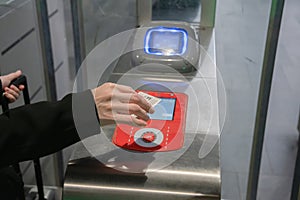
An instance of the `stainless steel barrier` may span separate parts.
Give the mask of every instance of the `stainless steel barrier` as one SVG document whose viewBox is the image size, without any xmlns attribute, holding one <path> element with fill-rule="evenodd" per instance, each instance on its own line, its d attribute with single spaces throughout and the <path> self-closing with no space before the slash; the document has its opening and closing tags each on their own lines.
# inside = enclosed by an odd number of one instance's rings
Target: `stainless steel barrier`
<svg viewBox="0 0 300 200">
<path fill-rule="evenodd" d="M 215 42 L 214 29 L 199 30 L 203 48 L 200 62 L 198 67 L 198 71 L 187 74 L 144 72 L 135 69 L 124 72 L 117 67 L 113 70 L 109 69 L 111 75 L 107 81 L 128 85 L 134 88 L 138 85 L 143 89 L 147 90 L 164 91 L 169 90 L 189 95 L 184 144 L 181 150 L 166 152 L 135 152 L 122 149 L 112 144 L 111 140 L 115 126 L 104 127 L 101 134 L 90 137 L 77 145 L 71 160 L 68 164 L 64 186 L 64 199 L 139 199 L 220 199 L 220 190 L 221 186 L 219 136 L 220 132 L 217 81 L 215 61 Z M 118 60 L 123 67 L 127 64 L 126 58 Z"/>
</svg>

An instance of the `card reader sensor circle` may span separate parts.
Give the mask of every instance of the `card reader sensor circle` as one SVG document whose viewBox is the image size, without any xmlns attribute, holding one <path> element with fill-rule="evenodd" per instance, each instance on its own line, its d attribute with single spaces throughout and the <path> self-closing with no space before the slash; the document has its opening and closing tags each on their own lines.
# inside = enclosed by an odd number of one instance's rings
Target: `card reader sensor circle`
<svg viewBox="0 0 300 200">
<path fill-rule="evenodd" d="M 153 132 L 145 132 L 142 136 L 143 141 L 147 143 L 153 142 L 155 140 L 156 136 Z"/>
<path fill-rule="evenodd" d="M 164 137 L 161 131 L 157 129 L 153 128 L 142 128 L 136 132 L 134 136 L 134 140 L 136 144 L 142 147 L 151 148 L 158 146 L 161 144 L 164 138 Z"/>
</svg>

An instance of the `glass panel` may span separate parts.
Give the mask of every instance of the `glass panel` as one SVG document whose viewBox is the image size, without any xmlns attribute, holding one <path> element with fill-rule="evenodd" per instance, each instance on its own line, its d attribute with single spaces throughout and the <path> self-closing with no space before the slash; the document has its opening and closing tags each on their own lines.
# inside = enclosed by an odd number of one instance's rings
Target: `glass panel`
<svg viewBox="0 0 300 200">
<path fill-rule="evenodd" d="M 200 6 L 200 0 L 159 0 L 153 1 L 152 16 L 152 20 L 166 20 L 177 21 L 196 22 L 200 22 L 201 7 Z"/>
<path fill-rule="evenodd" d="M 300 1 L 296 0 L 285 1 L 285 3 L 279 39 L 273 77 L 266 128 L 265 134 L 264 147 L 262 164 L 260 172 L 260 178 L 258 186 L 258 199 L 290 199 L 293 178 L 295 170 L 299 172 L 299 168 L 295 169 L 297 150 L 299 147 L 299 134 L 297 127 L 299 115 L 300 101 L 300 69 L 299 65 L 300 51 L 298 50 L 300 42 L 300 26 L 299 22 L 300 18 Z M 293 199 L 299 199 L 295 195 Z"/>
<path fill-rule="evenodd" d="M 0 16 L 4 15 L 5 14 L 10 10 L 14 9 L 14 8 L 19 6 L 20 5 L 24 3 L 24 1 L 22 0 L 0 0 Z"/>
<path fill-rule="evenodd" d="M 15 0 L 0 0 L 0 6 L 5 5 L 7 5 L 14 1 Z"/>
<path fill-rule="evenodd" d="M 136 19 L 137 19 L 136 12 L 136 0 L 108 0 L 82 0 L 82 7 L 84 27 L 85 43 L 86 55 L 98 44 L 104 40 L 114 35 L 126 30 L 134 28 L 137 24 Z"/>
<path fill-rule="evenodd" d="M 216 32 L 216 50 L 217 66 L 223 79 L 226 91 L 227 101 L 227 107 L 226 118 L 224 128 L 221 134 L 221 163 L 222 185 L 222 199 L 246 199 L 252 142 L 253 133 L 254 131 L 257 103 L 264 53 L 270 10 L 271 0 L 259 1 L 237 1 L 233 0 L 225 1 L 221 0 L 217 2 L 216 22 L 215 26 Z M 259 198 L 264 200 L 279 199 L 281 198 Z M 268 190 L 264 194 L 271 194 L 273 191 Z M 268 165 L 266 159 L 261 165 Z M 263 185 L 274 186 L 272 182 Z M 270 173 L 271 169 L 269 168 L 265 173 Z"/>
</svg>

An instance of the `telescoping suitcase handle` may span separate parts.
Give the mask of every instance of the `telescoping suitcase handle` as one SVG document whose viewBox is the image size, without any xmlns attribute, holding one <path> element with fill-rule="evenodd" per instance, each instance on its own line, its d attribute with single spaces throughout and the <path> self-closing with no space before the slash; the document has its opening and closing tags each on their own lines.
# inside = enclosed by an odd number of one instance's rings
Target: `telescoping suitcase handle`
<svg viewBox="0 0 300 200">
<path fill-rule="evenodd" d="M 41 169 L 40 161 L 38 158 L 33 160 L 35 173 L 36 178 L 36 182 L 38 190 L 39 200 L 45 200 L 44 196 L 43 183 Z M 14 85 L 17 87 L 21 86 L 19 85 L 24 85 L 23 95 L 24 103 L 27 104 L 25 105 L 30 104 L 30 99 L 28 87 L 27 80 L 25 75 L 22 75 L 17 78 L 11 81 L 11 82 L 9 85 L 9 86 Z M 5 97 L 2 104 L 3 112 L 5 112 L 9 117 L 9 110 L 8 101 Z M 17 172 L 20 176 L 22 176 L 19 165 L 17 164 L 18 165 L 14 165 L 14 167 Z"/>
</svg>

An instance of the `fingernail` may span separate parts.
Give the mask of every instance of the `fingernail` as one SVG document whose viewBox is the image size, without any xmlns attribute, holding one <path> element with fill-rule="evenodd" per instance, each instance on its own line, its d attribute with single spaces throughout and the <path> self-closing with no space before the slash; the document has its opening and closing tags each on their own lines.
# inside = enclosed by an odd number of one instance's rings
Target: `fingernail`
<svg viewBox="0 0 300 200">
<path fill-rule="evenodd" d="M 146 126 L 148 124 L 146 122 L 141 125 L 142 126 Z"/>
<path fill-rule="evenodd" d="M 149 113 L 153 114 L 155 111 L 152 106 L 151 108 L 150 106 Z"/>
</svg>

